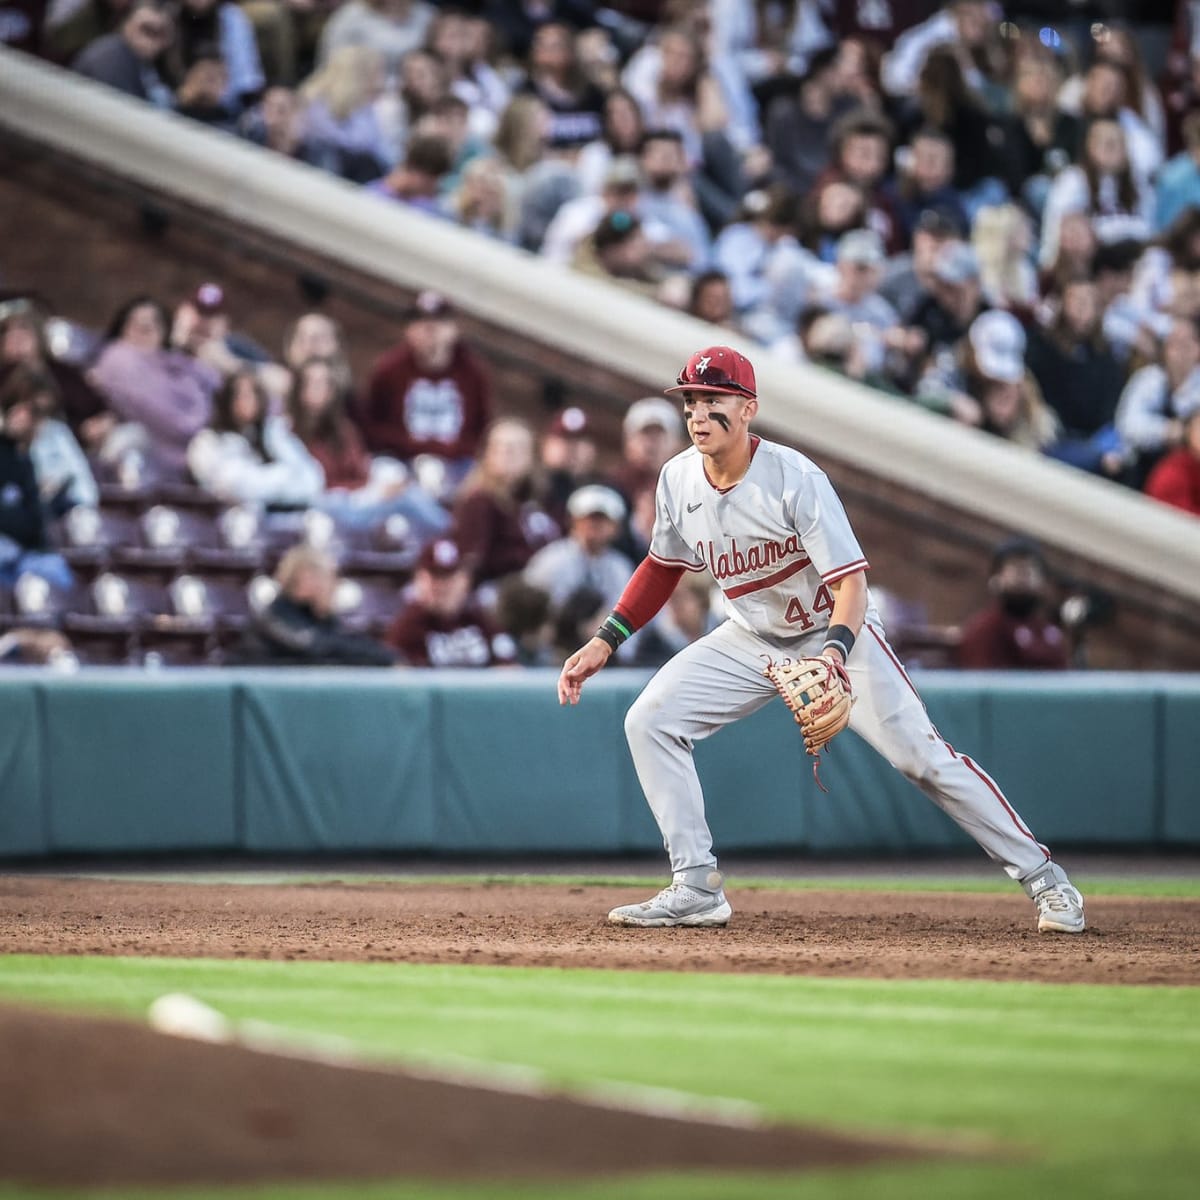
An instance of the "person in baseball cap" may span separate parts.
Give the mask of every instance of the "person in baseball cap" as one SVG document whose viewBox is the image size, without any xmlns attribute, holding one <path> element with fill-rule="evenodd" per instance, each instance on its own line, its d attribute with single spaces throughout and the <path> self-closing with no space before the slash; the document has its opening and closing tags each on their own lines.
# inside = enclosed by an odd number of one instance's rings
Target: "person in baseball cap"
<svg viewBox="0 0 1200 1200">
<path fill-rule="evenodd" d="M 405 313 L 405 320 L 410 321 L 451 319 L 454 315 L 454 308 L 448 299 L 440 292 L 429 288 L 418 293 Z"/>
<path fill-rule="evenodd" d="M 621 496 L 612 488 L 600 484 L 584 485 L 575 491 L 568 500 L 567 509 L 570 516 L 576 520 L 594 516 L 600 516 L 618 524 L 625 518 L 626 506 Z"/>
<path fill-rule="evenodd" d="M 680 372 L 675 386 L 664 389 L 664 394 L 695 392 L 729 393 L 752 399 L 757 397 L 754 368 L 746 357 L 726 346 L 712 346 L 691 355 Z"/>
<path fill-rule="evenodd" d="M 1026 335 L 1018 319 L 1007 311 L 994 310 L 981 313 L 970 326 L 968 340 L 980 373 L 986 378 L 1006 383 L 1018 383 L 1024 378 L 1026 369 L 1025 361 Z"/>
</svg>

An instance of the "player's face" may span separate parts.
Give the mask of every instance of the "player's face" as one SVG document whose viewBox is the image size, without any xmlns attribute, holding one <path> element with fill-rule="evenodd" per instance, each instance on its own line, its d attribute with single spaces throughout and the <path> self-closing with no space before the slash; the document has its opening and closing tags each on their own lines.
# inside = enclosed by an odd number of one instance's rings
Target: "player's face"
<svg viewBox="0 0 1200 1200">
<path fill-rule="evenodd" d="M 694 444 L 703 455 L 719 455 L 726 450 L 741 443 L 745 438 L 750 420 L 756 407 L 756 402 L 728 393 L 706 392 L 684 392 L 684 413 L 689 434 Z"/>
</svg>

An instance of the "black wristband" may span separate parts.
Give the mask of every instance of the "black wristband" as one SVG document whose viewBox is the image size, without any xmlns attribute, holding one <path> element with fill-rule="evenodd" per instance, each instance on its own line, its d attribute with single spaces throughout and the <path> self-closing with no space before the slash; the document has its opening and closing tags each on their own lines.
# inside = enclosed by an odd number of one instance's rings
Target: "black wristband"
<svg viewBox="0 0 1200 1200">
<path fill-rule="evenodd" d="M 615 652 L 634 632 L 626 623 L 623 618 L 619 617 L 614 613 L 610 613 L 594 636 L 603 641 Z"/>
<path fill-rule="evenodd" d="M 847 626 L 839 624 L 828 628 L 822 651 L 832 646 L 837 648 L 842 652 L 843 660 L 847 662 L 855 642 L 855 636 Z"/>
</svg>

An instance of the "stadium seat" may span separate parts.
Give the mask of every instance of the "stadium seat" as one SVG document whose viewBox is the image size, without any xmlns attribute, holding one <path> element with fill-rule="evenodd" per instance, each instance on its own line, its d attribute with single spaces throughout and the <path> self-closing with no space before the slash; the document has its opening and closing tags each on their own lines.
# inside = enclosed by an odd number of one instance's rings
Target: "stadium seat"
<svg viewBox="0 0 1200 1200">
<path fill-rule="evenodd" d="M 401 588 L 394 578 L 382 575 L 368 575 L 356 578 L 344 578 L 339 581 L 334 599 L 335 611 L 347 629 L 379 636 L 389 627 L 401 605 Z"/>
<path fill-rule="evenodd" d="M 367 574 L 406 575 L 412 571 L 421 549 L 421 544 L 405 518 L 397 513 L 376 525 L 365 529 L 339 531 L 340 551 L 338 555 L 340 568 L 347 573 L 357 575 Z"/>
</svg>

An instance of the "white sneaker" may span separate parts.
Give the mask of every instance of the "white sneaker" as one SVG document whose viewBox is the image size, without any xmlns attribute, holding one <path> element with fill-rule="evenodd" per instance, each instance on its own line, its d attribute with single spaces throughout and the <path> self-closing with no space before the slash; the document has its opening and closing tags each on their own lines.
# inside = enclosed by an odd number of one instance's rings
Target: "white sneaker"
<svg viewBox="0 0 1200 1200">
<path fill-rule="evenodd" d="M 685 884 L 673 882 L 648 901 L 614 908 L 608 915 L 608 921 L 617 925 L 651 927 L 674 926 L 709 927 L 725 926 L 733 914 L 722 889 L 714 893 L 693 888 Z"/>
<path fill-rule="evenodd" d="M 1046 889 L 1037 895 L 1034 901 L 1038 912 L 1038 932 L 1080 933 L 1085 929 L 1084 902 L 1081 893 L 1068 882 Z"/>
</svg>

